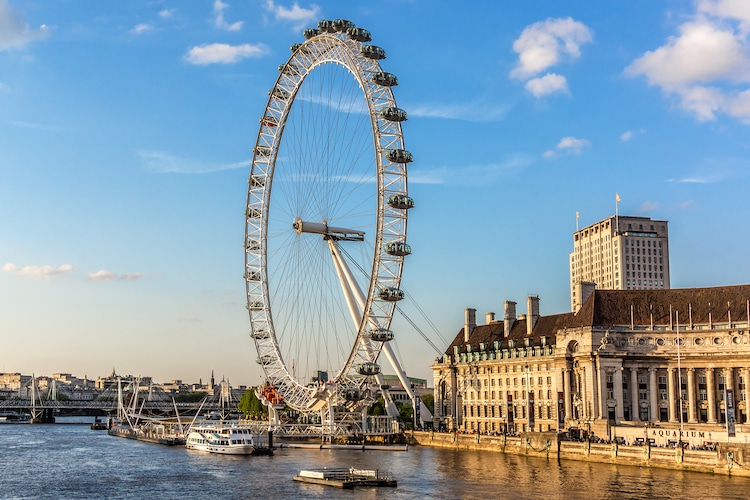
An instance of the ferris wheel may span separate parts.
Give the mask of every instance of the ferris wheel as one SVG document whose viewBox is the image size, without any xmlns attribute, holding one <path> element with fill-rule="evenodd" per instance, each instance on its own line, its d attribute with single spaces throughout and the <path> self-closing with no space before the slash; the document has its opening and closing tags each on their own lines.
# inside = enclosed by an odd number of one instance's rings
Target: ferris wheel
<svg viewBox="0 0 750 500">
<path fill-rule="evenodd" d="M 392 359 L 389 343 L 394 336 L 390 326 L 396 302 L 405 296 L 400 287 L 404 258 L 412 252 L 406 241 L 407 213 L 415 204 L 408 194 L 406 166 L 413 158 L 405 148 L 401 124 L 408 116 L 397 105 L 391 88 L 398 84 L 396 76 L 382 70 L 379 61 L 385 58 L 385 50 L 370 43 L 370 33 L 346 20 L 323 20 L 316 29 L 304 30 L 305 43 L 291 45 L 292 55 L 281 67 L 262 115 L 248 182 L 245 241 L 245 276 L 251 333 L 266 378 L 289 407 L 301 411 L 317 411 L 327 404 L 357 404 L 368 400 L 368 380 L 383 385 L 378 359 L 382 350 Z"/>
</svg>

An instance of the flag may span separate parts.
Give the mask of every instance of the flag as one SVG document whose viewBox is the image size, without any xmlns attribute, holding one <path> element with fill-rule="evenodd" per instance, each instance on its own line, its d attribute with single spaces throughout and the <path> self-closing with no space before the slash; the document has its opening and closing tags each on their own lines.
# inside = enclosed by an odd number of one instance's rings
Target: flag
<svg viewBox="0 0 750 500">
<path fill-rule="evenodd" d="M 576 212 L 576 218 L 578 219 L 580 217 L 580 213 L 577 211 Z"/>
<path fill-rule="evenodd" d="M 616 193 L 616 202 L 620 202 L 621 200 L 621 199 L 618 193 Z"/>
</svg>

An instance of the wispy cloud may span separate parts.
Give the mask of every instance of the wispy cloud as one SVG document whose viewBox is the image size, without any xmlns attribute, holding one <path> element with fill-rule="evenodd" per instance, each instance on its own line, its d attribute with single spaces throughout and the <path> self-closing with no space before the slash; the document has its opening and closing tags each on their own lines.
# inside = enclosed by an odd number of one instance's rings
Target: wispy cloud
<svg viewBox="0 0 750 500">
<path fill-rule="evenodd" d="M 642 128 L 639 129 L 634 131 L 632 130 L 628 130 L 621 134 L 619 137 L 621 141 L 626 142 L 630 141 L 635 135 L 644 134 L 645 134 L 646 130 Z"/>
<path fill-rule="evenodd" d="M 11 92 L 11 87 L 4 83 L 0 82 L 0 92 L 4 92 L 9 93 Z"/>
<path fill-rule="evenodd" d="M 230 31 L 239 31 L 243 25 L 243 21 L 238 21 L 230 24 L 225 20 L 224 15 L 224 11 L 229 5 L 225 3 L 220 0 L 215 0 L 213 6 L 214 22 L 214 26 L 219 29 Z"/>
<path fill-rule="evenodd" d="M 139 279 L 141 276 L 141 272 L 117 274 L 113 272 L 105 270 L 101 270 L 96 272 L 88 273 L 88 279 L 95 281 L 123 280 L 127 280 L 127 281 Z"/>
<path fill-rule="evenodd" d="M 493 183 L 503 176 L 511 175 L 525 168 L 534 163 L 534 158 L 525 154 L 509 155 L 503 162 L 483 164 L 477 164 L 460 167 L 440 167 L 425 169 L 409 169 L 409 184 L 445 184 L 450 182 L 465 185 L 486 186 Z"/>
<path fill-rule="evenodd" d="M 158 14 L 160 18 L 164 19 L 168 19 L 172 17 L 176 11 L 177 10 L 173 8 L 171 9 L 162 9 Z"/>
<path fill-rule="evenodd" d="M 161 151 L 150 151 L 142 150 L 137 152 L 144 166 L 150 171 L 160 173 L 195 174 L 202 174 L 221 171 L 247 167 L 251 164 L 250 160 L 240 162 L 225 164 L 220 163 L 204 162 L 178 157 Z"/>
<path fill-rule="evenodd" d="M 668 38 L 662 46 L 646 52 L 625 68 L 624 75 L 632 77 L 644 77 L 650 86 L 658 87 L 682 109 L 693 115 L 699 121 L 714 121 L 721 112 L 750 125 L 750 23 L 750 9 L 747 2 L 731 0 L 698 0 L 696 11 L 687 22 L 680 25 L 677 34 Z"/>
<path fill-rule="evenodd" d="M 486 123 L 503 120 L 508 112 L 509 107 L 505 105 L 494 103 L 489 106 L 486 100 L 463 104 L 452 104 L 448 105 L 440 103 L 421 104 L 416 106 L 409 106 L 407 109 L 409 117 L 420 117 L 459 120 L 478 123 Z"/>
<path fill-rule="evenodd" d="M 592 41 L 593 37 L 591 30 L 582 23 L 569 18 L 550 19 L 527 26 L 513 45 L 513 50 L 519 54 L 518 62 L 510 74 L 512 78 L 520 80 L 527 80 L 525 88 L 537 98 L 556 93 L 568 93 L 567 81 L 565 77 L 556 73 L 549 72 L 540 77 L 538 75 L 550 68 L 568 60 L 574 60 L 580 57 L 580 47 Z"/>
<path fill-rule="evenodd" d="M 19 267 L 12 263 L 6 263 L 2 268 L 3 272 L 11 273 L 20 276 L 36 278 L 44 277 L 48 278 L 54 276 L 69 273 L 74 271 L 72 264 L 64 264 L 56 267 L 51 265 L 33 266 L 29 266 Z"/>
<path fill-rule="evenodd" d="M 144 23 L 142 23 L 137 25 L 130 31 L 136 34 L 140 34 L 153 30 L 154 27 L 150 24 Z"/>
<path fill-rule="evenodd" d="M 191 64 L 200 65 L 217 64 L 215 63 L 228 64 L 235 63 L 247 58 L 256 57 L 260 57 L 268 53 L 267 47 L 262 44 L 244 44 L 235 46 L 222 43 L 213 43 L 192 47 L 184 57 L 185 60 Z"/>
<path fill-rule="evenodd" d="M 9 5 L 7 0 L 0 0 L 0 51 L 14 49 L 20 49 L 32 42 L 46 37 L 49 31 L 48 27 L 43 24 L 37 29 L 31 29 L 20 14 L 14 11 Z"/>
<path fill-rule="evenodd" d="M 301 8 L 298 3 L 294 2 L 291 8 L 287 8 L 276 4 L 273 0 L 266 0 L 265 9 L 273 15 L 274 20 L 289 23 L 291 24 L 292 29 L 297 30 L 315 22 L 320 16 L 320 7 L 315 4 L 311 4 L 309 9 Z"/>
<path fill-rule="evenodd" d="M 640 213 L 644 213 L 656 210 L 660 208 L 660 204 L 657 202 L 648 201 L 644 201 L 640 206 L 638 209 L 639 214 Z"/>
<path fill-rule="evenodd" d="M 571 136 L 568 136 L 561 139 L 554 149 L 545 151 L 542 156 L 545 158 L 553 158 L 560 154 L 581 154 L 583 149 L 591 147 L 590 140 L 576 138 Z"/>
</svg>

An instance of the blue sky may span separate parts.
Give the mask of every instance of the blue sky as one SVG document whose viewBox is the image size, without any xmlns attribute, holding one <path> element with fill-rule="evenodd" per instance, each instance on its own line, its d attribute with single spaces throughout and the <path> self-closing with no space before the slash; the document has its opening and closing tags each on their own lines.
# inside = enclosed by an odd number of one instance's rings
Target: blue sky
<svg viewBox="0 0 750 500">
<path fill-rule="evenodd" d="M 257 384 L 262 380 L 245 310 L 243 267 L 244 209 L 249 163 L 267 96 L 293 43 L 304 41 L 300 31 L 322 19 L 346 18 L 369 30 L 389 57 L 380 64 L 399 78 L 395 99 L 410 115 L 404 125 L 405 143 L 416 159 L 409 169 L 410 191 L 418 206 L 410 212 L 408 240 L 414 250 L 404 268 L 403 285 L 416 304 L 402 307 L 440 348 L 462 327 L 464 307 L 501 314 L 503 300 L 516 300 L 522 313 L 527 294 L 540 295 L 542 315 L 569 311 L 568 261 L 577 210 L 583 227 L 615 213 L 615 193 L 620 193 L 619 213 L 670 220 L 672 287 L 718 286 L 748 282 L 747 186 L 750 113 L 750 3 L 739 0 L 464 2 L 410 0 L 299 2 L 265 0 L 137 1 L 133 2 L 0 0 L 0 369 L 45 375 L 60 371 L 93 377 L 112 371 L 188 381 L 206 380 L 212 369 L 235 384 Z M 396 319 L 397 351 L 410 375 L 426 378 L 436 353 L 403 320 Z M 442 336 L 414 311 L 423 309 Z"/>
</svg>

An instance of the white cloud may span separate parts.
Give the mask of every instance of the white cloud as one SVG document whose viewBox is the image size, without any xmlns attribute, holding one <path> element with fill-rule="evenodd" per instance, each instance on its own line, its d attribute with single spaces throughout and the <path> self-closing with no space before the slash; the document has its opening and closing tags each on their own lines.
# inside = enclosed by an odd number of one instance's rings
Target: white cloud
<svg viewBox="0 0 750 500">
<path fill-rule="evenodd" d="M 205 65 L 217 63 L 226 64 L 235 63 L 241 60 L 252 57 L 259 57 L 267 53 L 267 49 L 265 45 L 261 44 L 252 45 L 246 44 L 236 46 L 220 43 L 215 43 L 192 47 L 184 57 L 188 63 L 199 65 Z"/>
<path fill-rule="evenodd" d="M 547 159 L 552 158 L 560 154 L 581 154 L 584 148 L 587 148 L 591 146 L 590 140 L 580 139 L 570 136 L 568 136 L 561 139 L 555 147 L 554 149 L 548 150 L 543 153 L 542 156 Z"/>
<path fill-rule="evenodd" d="M 149 24 L 143 23 L 136 25 L 132 30 L 132 32 L 136 34 L 140 34 L 144 32 L 149 31 L 153 29 L 153 26 Z"/>
<path fill-rule="evenodd" d="M 4 92 L 9 93 L 11 92 L 11 87 L 1 82 L 0 83 L 0 92 Z"/>
<path fill-rule="evenodd" d="M 6 0 L 0 0 L 0 51 L 17 48 L 21 48 L 31 42 L 45 37 L 49 31 L 46 25 L 42 25 L 37 29 L 31 29 L 26 23 L 20 15 L 13 11 Z"/>
<path fill-rule="evenodd" d="M 644 201 L 640 206 L 638 210 L 639 213 L 643 213 L 656 210 L 656 209 L 660 208 L 660 204 L 658 202 Z"/>
<path fill-rule="evenodd" d="M 445 184 L 451 182 L 465 185 L 486 187 L 493 184 L 499 178 L 524 169 L 534 162 L 534 158 L 524 154 L 509 155 L 504 161 L 495 163 L 470 165 L 459 167 L 434 167 L 418 169 L 409 169 L 409 184 Z"/>
<path fill-rule="evenodd" d="M 536 97 L 541 97 L 550 94 L 559 92 L 564 93 L 568 93 L 567 81 L 565 77 L 554 73 L 548 73 L 542 77 L 530 79 L 524 87 Z"/>
<path fill-rule="evenodd" d="M 692 19 L 679 26 L 677 35 L 668 38 L 664 45 L 644 54 L 625 68 L 624 74 L 631 77 L 644 77 L 649 85 L 659 87 L 682 109 L 694 115 L 700 121 L 715 120 L 720 112 L 750 124 L 750 95 L 747 88 L 750 83 L 750 2 L 731 0 L 701 0 Z"/>
<path fill-rule="evenodd" d="M 239 21 L 229 24 L 224 18 L 224 11 L 228 6 L 228 4 L 224 3 L 220 0 L 215 0 L 213 6 L 214 20 L 214 24 L 216 28 L 223 29 L 229 31 L 239 31 L 243 25 L 243 21 Z"/>
<path fill-rule="evenodd" d="M 26 276 L 35 278 L 42 277 L 49 277 L 63 274 L 71 272 L 74 270 L 73 266 L 69 264 L 64 264 L 57 267 L 48 265 L 36 266 L 27 266 L 19 268 L 12 263 L 7 263 L 2 268 L 3 272 L 7 272 L 15 274 L 19 276 Z"/>
<path fill-rule="evenodd" d="M 119 275 L 113 272 L 105 270 L 101 270 L 96 272 L 88 273 L 88 279 L 96 281 L 119 280 L 134 280 L 140 278 L 141 274 L 140 272 L 130 273 L 126 273 Z"/>
<path fill-rule="evenodd" d="M 564 19 L 550 19 L 527 26 L 513 45 L 513 50 L 519 54 L 518 63 L 511 73 L 511 77 L 521 79 L 528 79 L 557 64 L 564 59 L 574 60 L 580 56 L 580 46 L 592 41 L 592 31 L 582 23 L 569 17 Z"/>
<path fill-rule="evenodd" d="M 176 9 L 162 9 L 158 14 L 162 19 L 166 19 L 171 18 L 176 11 Z"/>
<path fill-rule="evenodd" d="M 620 137 L 621 140 L 625 142 L 629 141 L 632 137 L 633 134 L 632 131 L 625 131 Z"/>
<path fill-rule="evenodd" d="M 292 23 L 293 29 L 300 29 L 305 26 L 315 22 L 320 16 L 320 7 L 312 3 L 309 9 L 301 8 L 297 2 L 294 2 L 291 8 L 286 8 L 278 5 L 272 0 L 266 0 L 265 9 L 273 14 L 275 20 L 279 21 Z"/>
<path fill-rule="evenodd" d="M 508 111 L 508 106 L 503 104 L 496 103 L 488 104 L 486 100 L 463 104 L 454 104 L 434 103 L 415 106 L 409 106 L 408 117 L 423 117 L 460 120 L 477 123 L 485 123 L 502 120 L 506 115 Z"/>
<path fill-rule="evenodd" d="M 248 167 L 251 163 L 249 160 L 235 163 L 225 164 L 203 162 L 182 158 L 166 153 L 158 151 L 147 151 L 143 150 L 136 153 L 140 156 L 142 162 L 147 169 L 153 172 L 162 173 L 193 174 L 201 174 Z"/>
</svg>

